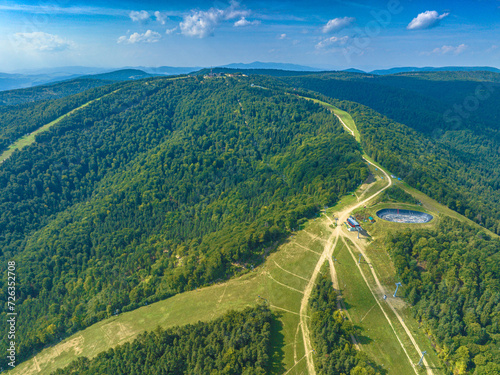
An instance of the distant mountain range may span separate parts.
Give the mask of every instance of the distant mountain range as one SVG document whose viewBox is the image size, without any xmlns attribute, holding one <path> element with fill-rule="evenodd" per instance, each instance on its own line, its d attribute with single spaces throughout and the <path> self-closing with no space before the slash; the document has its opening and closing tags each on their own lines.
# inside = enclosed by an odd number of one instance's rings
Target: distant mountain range
<svg viewBox="0 0 500 375">
<path fill-rule="evenodd" d="M 116 71 L 98 74 L 91 75 L 87 75 L 80 78 L 87 78 L 103 80 L 110 81 L 122 81 L 139 79 L 153 77 L 159 74 L 151 74 L 139 69 L 124 69 Z"/>
<path fill-rule="evenodd" d="M 202 70 L 202 67 L 173 67 L 169 66 L 151 67 L 125 67 L 121 69 L 115 69 L 78 66 L 71 66 L 67 67 L 45 68 L 38 69 L 22 70 L 15 73 L 0 73 L 0 91 L 31 87 L 84 77 L 97 79 L 118 81 L 150 77 L 156 75 L 172 75 L 187 74 Z M 265 69 L 269 75 L 272 70 L 282 72 L 275 75 L 283 75 L 283 71 L 288 73 L 284 75 L 293 75 L 293 72 L 300 72 L 301 75 L 307 72 L 317 73 L 324 70 L 307 66 L 287 63 L 257 62 L 249 63 L 234 63 L 212 68 L 219 70 L 223 69 L 252 70 L 257 74 Z M 353 68 L 342 70 L 351 73 L 386 75 L 413 72 L 432 71 L 486 71 L 500 73 L 500 69 L 492 67 L 471 67 L 452 66 L 448 67 L 398 67 L 387 69 L 375 70 L 368 72 Z"/>
<path fill-rule="evenodd" d="M 358 69 L 353 68 L 349 68 L 349 69 L 342 70 L 345 72 L 353 73 L 357 73 L 366 74 L 366 72 Z"/>
<path fill-rule="evenodd" d="M 449 66 L 447 67 L 397 67 L 388 69 L 376 70 L 369 72 L 370 74 L 383 75 L 402 73 L 413 72 L 419 72 L 428 71 L 432 72 L 441 71 L 488 71 L 493 72 L 500 73 L 500 69 L 485 66 L 473 67 Z"/>
<path fill-rule="evenodd" d="M 396 67 L 388 69 L 382 69 L 370 71 L 369 72 L 354 68 L 344 69 L 342 71 L 353 73 L 358 73 L 384 75 L 410 72 L 435 71 L 487 71 L 500 73 L 500 69 L 486 66 L 467 67 L 461 66 L 448 66 L 444 67 Z M 322 69 L 306 66 L 294 64 L 280 63 L 274 63 L 258 62 L 259 61 L 247 64 L 243 63 L 236 63 L 225 65 L 220 67 L 224 68 L 239 69 L 272 69 L 279 70 L 309 72 L 330 71 L 333 69 Z"/>
<path fill-rule="evenodd" d="M 15 73 L 0 73 L 0 91 L 3 91 L 43 85 L 78 78 L 92 78 L 96 79 L 117 81 L 150 77 L 156 75 L 173 75 L 186 74 L 203 69 L 200 67 L 171 67 L 167 66 L 155 67 L 126 67 L 121 69 L 72 66 L 70 67 L 48 68 L 25 70 L 21 70 Z"/>
<path fill-rule="evenodd" d="M 16 74 L 0 73 L 0 91 L 15 89 L 24 88 L 41 85 L 58 81 L 70 79 L 76 77 L 73 75 L 63 75 L 37 74 Z"/>
</svg>

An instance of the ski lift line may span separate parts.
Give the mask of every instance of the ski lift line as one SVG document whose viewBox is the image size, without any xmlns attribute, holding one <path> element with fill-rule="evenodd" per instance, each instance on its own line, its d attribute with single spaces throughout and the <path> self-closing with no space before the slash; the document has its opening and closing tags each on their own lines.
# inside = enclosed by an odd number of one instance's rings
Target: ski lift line
<svg viewBox="0 0 500 375">
<path fill-rule="evenodd" d="M 389 307 L 395 315 L 413 345 L 414 349 L 419 353 L 422 352 L 418 344 L 410 331 L 398 312 L 393 305 L 389 301 L 388 305 Z M 384 289 L 378 277 L 375 272 L 372 266 L 371 271 L 379 290 L 384 292 Z M 435 374 L 432 370 L 428 365 L 428 364 L 424 357 L 423 361 L 426 367 L 426 371 L 428 375 Z M 361 252 L 363 252 L 360 246 L 356 242 L 352 242 L 352 246 L 353 245 Z M 364 253 L 364 255 L 369 263 L 369 258 Z M 347 244 L 344 236 L 342 241 Z M 357 265 L 360 270 L 361 270 L 361 266 Z M 354 256 L 351 252 L 353 259 L 355 260 Z M 376 298 L 375 294 L 372 292 L 373 296 Z M 377 298 L 377 302 L 381 306 L 380 304 Z M 348 250 L 351 251 L 350 249 L 348 246 Z M 414 365 L 413 361 L 411 365 Z"/>
<path fill-rule="evenodd" d="M 279 268 L 285 272 L 301 279 L 307 281 L 309 281 L 309 279 L 308 279 L 296 274 L 289 271 L 280 266 L 275 260 L 273 260 L 277 267 Z"/>
<path fill-rule="evenodd" d="M 354 254 L 349 246 L 345 240 L 344 236 L 342 236 L 342 239 L 358 269 L 367 286 L 375 300 L 385 317 L 387 321 L 398 341 L 413 369 L 416 375 L 419 375 L 415 365 L 411 359 L 408 352 L 406 348 L 403 344 L 393 325 L 391 320 L 387 314 L 387 313 L 383 308 L 369 284 L 368 281 L 359 264 L 357 264 Z"/>
<path fill-rule="evenodd" d="M 305 358 L 311 353 L 315 351 L 313 350 L 307 353 L 298 361 L 285 373 L 282 375 L 286 375 Z"/>
<path fill-rule="evenodd" d="M 272 280 L 278 284 L 287 288 L 291 290 L 295 291 L 299 293 L 304 294 L 304 292 L 297 289 L 289 286 L 274 279 L 270 273 L 268 273 L 268 277 Z"/>
<path fill-rule="evenodd" d="M 377 304 L 374 304 L 365 315 L 361 318 L 360 322 L 362 322 L 367 315 L 373 310 L 373 308 L 377 306 Z"/>
<path fill-rule="evenodd" d="M 422 364 L 424 357 L 427 352 L 428 351 L 424 351 L 423 350 L 422 355 L 419 361 L 418 366 L 422 366 Z"/>
<path fill-rule="evenodd" d="M 269 306 L 272 308 L 280 310 L 296 315 L 300 316 L 300 314 L 296 312 L 283 308 L 270 304 Z M 307 318 L 311 318 L 307 315 L 303 315 Z"/>
</svg>

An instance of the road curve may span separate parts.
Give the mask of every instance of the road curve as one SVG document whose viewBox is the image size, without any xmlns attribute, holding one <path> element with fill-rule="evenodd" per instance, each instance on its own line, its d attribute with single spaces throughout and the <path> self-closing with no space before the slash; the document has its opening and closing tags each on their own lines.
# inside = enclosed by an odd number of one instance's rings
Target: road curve
<svg viewBox="0 0 500 375">
<path fill-rule="evenodd" d="M 301 302 L 300 313 L 300 320 L 302 329 L 306 361 L 309 375 L 316 375 L 312 353 L 314 352 L 306 319 L 306 315 L 309 299 L 317 277 L 324 262 L 329 260 L 331 270 L 332 282 L 336 273 L 331 259 L 335 245 L 340 238 L 345 236 L 342 232 L 342 228 L 339 224 L 332 232 L 317 263 L 306 287 L 304 291 L 304 295 Z M 345 222 L 352 211 L 366 204 L 385 190 L 392 186 L 393 182 L 390 176 L 384 169 L 363 157 L 366 162 L 381 170 L 388 182 L 387 184 L 372 194 L 361 201 L 344 208 L 343 210 L 337 213 L 339 222 Z M 409 329 L 407 327 L 399 313 L 389 301 L 388 304 L 390 308 L 396 316 L 409 338 L 417 352 L 421 353 L 420 349 Z M 355 138 L 355 132 L 348 127 L 340 117 L 332 111 L 346 130 Z M 416 374 L 418 374 L 415 364 L 411 360 L 403 344 L 398 338 L 400 344 L 412 366 Z M 384 290 L 380 282 L 372 268 L 372 273 L 375 279 L 379 291 Z M 383 309 L 375 294 L 374 296 L 390 325 L 394 329 L 391 321 Z M 433 375 L 433 373 L 424 357 L 423 361 L 426 368 L 427 375 Z M 357 244 L 355 244 L 358 249 L 369 262 L 366 254 Z M 364 275 L 360 270 L 372 294 L 374 293 Z"/>
</svg>

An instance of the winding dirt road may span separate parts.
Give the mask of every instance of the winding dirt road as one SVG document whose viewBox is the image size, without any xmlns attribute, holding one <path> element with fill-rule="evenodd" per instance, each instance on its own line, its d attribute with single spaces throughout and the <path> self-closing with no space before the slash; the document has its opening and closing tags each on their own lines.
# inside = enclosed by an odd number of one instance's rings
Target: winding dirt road
<svg viewBox="0 0 500 375">
<path fill-rule="evenodd" d="M 332 232 L 332 234 L 329 238 L 319 259 L 304 291 L 304 295 L 301 302 L 300 313 L 300 319 L 302 327 L 303 338 L 307 364 L 309 375 L 316 375 L 312 353 L 313 351 L 308 326 L 305 318 L 308 304 L 312 290 L 315 284 L 316 280 L 321 268 L 325 262 L 331 260 L 335 246 L 338 240 L 342 235 L 342 226 L 338 225 Z M 386 180 L 390 182 L 387 185 L 363 200 L 347 207 L 337 213 L 340 223 L 346 221 L 352 211 L 364 205 L 388 188 L 393 184 L 388 175 Z M 336 279 L 336 272 L 334 267 L 330 267 L 330 271 L 332 274 L 332 280 Z M 368 163 L 372 164 L 372 163 L 367 160 Z"/>
<path fill-rule="evenodd" d="M 338 241 L 342 240 L 348 248 L 352 256 L 354 255 L 350 246 L 347 240 L 349 238 L 343 229 L 342 225 L 337 225 L 333 230 L 326 243 L 319 259 L 305 289 L 300 308 L 300 323 L 304 345 L 308 371 L 309 375 L 316 375 L 314 364 L 314 359 L 312 353 L 314 352 L 306 317 L 307 308 L 310 296 L 321 268 L 327 260 L 330 266 L 330 274 L 334 288 L 339 289 L 338 282 L 338 278 L 332 258 L 333 252 Z M 416 374 L 418 375 L 418 371 L 407 350 L 397 334 L 392 321 L 385 311 L 379 300 L 381 296 L 388 293 L 382 285 L 373 267 L 370 268 L 374 280 L 376 285 L 371 285 L 358 264 L 359 271 L 368 287 L 391 327 Z M 385 179 L 388 183 L 385 186 L 358 202 L 346 207 L 342 211 L 335 213 L 338 218 L 338 223 L 342 223 L 346 221 L 352 211 L 367 204 L 370 201 L 392 185 L 392 180 L 389 175 L 384 169 L 364 158 L 366 162 L 378 168 L 385 175 Z M 418 353 L 422 353 L 415 339 L 390 299 L 386 301 L 391 310 L 395 315 Z M 361 253 L 367 262 L 371 263 L 364 247 L 353 240 L 354 247 Z M 346 130 L 354 136 L 354 131 L 347 126 L 339 116 L 335 114 Z M 427 375 L 434 375 L 425 358 L 424 357 L 423 362 L 426 368 Z M 359 348 L 354 337 L 352 337 L 353 343 Z M 329 220 L 333 225 L 333 221 L 326 215 Z"/>
</svg>

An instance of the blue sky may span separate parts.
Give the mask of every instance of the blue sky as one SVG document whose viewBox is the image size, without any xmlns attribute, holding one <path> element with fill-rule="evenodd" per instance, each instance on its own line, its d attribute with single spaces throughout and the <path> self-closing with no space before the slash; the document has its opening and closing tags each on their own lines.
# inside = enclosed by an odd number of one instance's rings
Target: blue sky
<svg viewBox="0 0 500 375">
<path fill-rule="evenodd" d="M 0 1 L 0 71 L 77 65 L 101 67 L 146 66 L 214 66 L 237 62 L 265 61 L 292 63 L 330 69 L 358 68 L 365 70 L 398 66 L 413 66 L 484 65 L 500 67 L 500 0 L 438 1 L 375 0 L 371 1 L 294 1 L 155 1 L 95 1 L 42 0 L 25 2 Z"/>
</svg>

